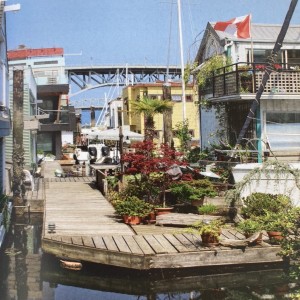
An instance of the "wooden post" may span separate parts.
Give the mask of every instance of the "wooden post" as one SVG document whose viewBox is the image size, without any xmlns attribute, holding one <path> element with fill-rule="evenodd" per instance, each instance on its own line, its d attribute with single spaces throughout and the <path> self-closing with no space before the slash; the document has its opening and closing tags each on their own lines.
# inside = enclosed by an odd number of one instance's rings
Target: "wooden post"
<svg viewBox="0 0 300 300">
<path fill-rule="evenodd" d="M 172 128 L 172 119 L 173 109 L 172 109 L 163 113 L 163 139 L 164 143 L 173 148 L 174 146 Z M 163 100 L 167 101 L 171 101 L 171 87 L 170 83 L 164 83 L 163 86 Z"/>
<path fill-rule="evenodd" d="M 91 127 L 95 127 L 95 107 L 91 106 L 90 110 L 91 108 Z"/>
<path fill-rule="evenodd" d="M 23 96 L 24 92 L 23 87 L 24 81 L 23 74 L 23 70 L 14 70 L 13 73 L 13 131 L 13 180 L 12 184 L 13 194 L 13 202 L 15 209 L 16 215 L 24 214 L 26 210 L 25 209 L 25 198 L 24 200 L 25 192 L 25 187 L 23 183 L 24 173 L 23 175 L 24 163 L 23 134 L 24 123 L 23 122 Z"/>
</svg>

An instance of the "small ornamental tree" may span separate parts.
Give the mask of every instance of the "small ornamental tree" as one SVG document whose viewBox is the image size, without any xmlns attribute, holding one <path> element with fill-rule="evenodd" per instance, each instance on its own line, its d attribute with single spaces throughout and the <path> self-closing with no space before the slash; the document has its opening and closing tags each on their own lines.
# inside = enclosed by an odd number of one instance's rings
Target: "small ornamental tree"
<svg viewBox="0 0 300 300">
<path fill-rule="evenodd" d="M 133 175 L 136 185 L 146 187 L 145 196 L 147 197 L 147 201 L 151 202 L 151 196 L 152 185 L 155 184 L 160 187 L 163 197 L 163 206 L 165 206 L 165 192 L 172 180 L 172 177 L 166 173 L 173 165 L 183 165 L 185 162 L 180 161 L 181 153 L 171 148 L 167 145 L 163 144 L 159 146 L 155 145 L 152 141 L 144 141 L 133 145 L 136 153 L 126 153 L 121 157 L 125 167 L 124 173 L 128 175 Z"/>
</svg>

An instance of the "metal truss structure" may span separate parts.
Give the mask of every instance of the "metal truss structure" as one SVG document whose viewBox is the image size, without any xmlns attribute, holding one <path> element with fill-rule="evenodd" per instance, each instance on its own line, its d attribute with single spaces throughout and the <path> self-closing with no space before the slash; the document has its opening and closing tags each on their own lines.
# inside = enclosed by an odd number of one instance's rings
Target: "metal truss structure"
<svg viewBox="0 0 300 300">
<path fill-rule="evenodd" d="M 162 81 L 164 82 L 168 80 L 175 81 L 181 80 L 181 69 L 177 66 L 171 66 L 167 68 L 166 66 L 109 66 L 85 66 L 81 67 L 66 67 L 70 84 L 75 84 L 79 90 L 88 90 L 104 86 L 117 85 L 123 86 L 136 84 L 139 83 L 153 83 L 158 81 Z"/>
</svg>

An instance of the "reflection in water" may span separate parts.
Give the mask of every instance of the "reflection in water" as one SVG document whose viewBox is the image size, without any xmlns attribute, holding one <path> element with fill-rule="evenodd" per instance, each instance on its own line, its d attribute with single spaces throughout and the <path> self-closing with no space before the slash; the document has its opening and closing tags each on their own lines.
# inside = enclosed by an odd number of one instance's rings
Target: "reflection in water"
<svg viewBox="0 0 300 300">
<path fill-rule="evenodd" d="M 119 300 L 133 299 L 140 300 L 193 300 L 230 299 L 234 300 L 253 299 L 293 299 L 287 295 L 295 288 L 300 288 L 282 279 L 283 271 L 267 268 L 259 271 L 248 268 L 246 273 L 245 269 L 234 270 L 230 269 L 231 273 L 218 274 L 221 270 L 213 270 L 209 273 L 199 269 L 191 269 L 182 271 L 174 270 L 161 270 L 148 272 L 132 271 L 104 266 L 96 266 L 92 264 L 84 263 L 84 268 L 79 272 L 61 269 L 57 259 L 51 256 L 41 254 L 40 248 L 41 244 L 40 240 L 42 228 L 42 220 L 40 215 L 35 218 L 14 221 L 4 249 L 0 255 L 0 298 L 4 300 L 25 300 L 30 299 L 41 300 L 80 300 L 84 299 Z"/>
</svg>

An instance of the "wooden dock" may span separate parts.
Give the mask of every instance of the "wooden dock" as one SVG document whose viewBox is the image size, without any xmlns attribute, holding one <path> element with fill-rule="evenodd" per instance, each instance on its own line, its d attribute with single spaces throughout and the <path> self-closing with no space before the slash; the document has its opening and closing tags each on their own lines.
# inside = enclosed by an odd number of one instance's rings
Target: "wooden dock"
<svg viewBox="0 0 300 300">
<path fill-rule="evenodd" d="M 167 268 L 181 268 L 219 266 L 242 265 L 252 264 L 282 262 L 282 258 L 276 255 L 281 247 L 264 242 L 260 245 L 248 247 L 234 248 L 221 246 L 207 247 L 202 244 L 200 237 L 183 232 L 177 228 L 149 225 L 137 225 L 131 227 L 121 222 L 114 213 L 114 209 L 101 193 L 96 189 L 92 178 L 86 177 L 71 178 L 53 178 L 45 179 L 45 195 L 46 199 L 44 217 L 44 224 L 42 240 L 42 247 L 43 251 L 65 259 L 85 261 L 120 267 L 143 270 Z M 221 233 L 223 238 L 238 239 L 244 239 L 244 236 L 234 230 L 225 230 Z M 48 233 L 48 224 L 55 224 L 55 232 Z"/>
</svg>

